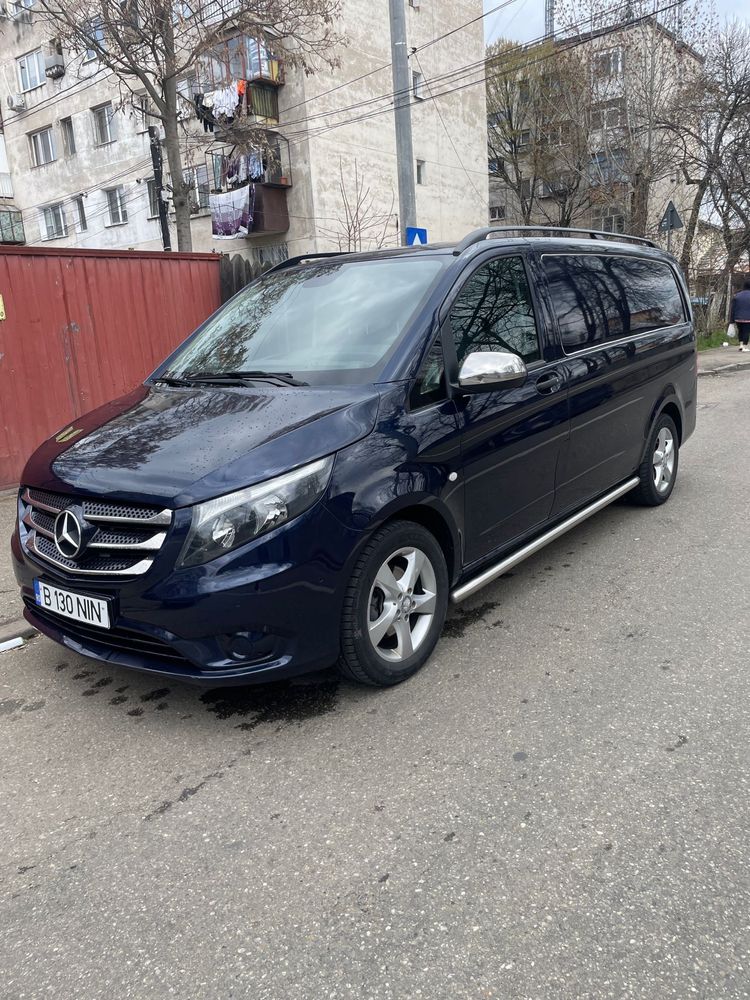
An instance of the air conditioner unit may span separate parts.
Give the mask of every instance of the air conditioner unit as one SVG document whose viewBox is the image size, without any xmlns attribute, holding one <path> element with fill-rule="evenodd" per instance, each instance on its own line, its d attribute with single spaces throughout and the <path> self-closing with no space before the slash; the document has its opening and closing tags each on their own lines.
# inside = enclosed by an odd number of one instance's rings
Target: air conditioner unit
<svg viewBox="0 0 750 1000">
<path fill-rule="evenodd" d="M 26 104 L 25 97 L 21 94 L 9 94 L 7 97 L 7 104 L 10 109 L 16 111 L 22 111 L 26 109 Z"/>
<path fill-rule="evenodd" d="M 46 57 L 45 62 L 45 74 L 48 78 L 55 79 L 61 78 L 65 73 L 65 64 L 63 54 L 55 53 Z"/>
</svg>

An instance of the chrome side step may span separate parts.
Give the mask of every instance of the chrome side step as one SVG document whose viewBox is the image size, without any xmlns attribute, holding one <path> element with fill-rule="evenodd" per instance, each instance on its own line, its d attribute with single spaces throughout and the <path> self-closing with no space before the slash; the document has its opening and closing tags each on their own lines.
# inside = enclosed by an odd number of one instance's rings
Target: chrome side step
<svg viewBox="0 0 750 1000">
<path fill-rule="evenodd" d="M 483 587 L 490 583 L 564 534 L 618 499 L 637 486 L 640 481 L 638 477 L 634 477 L 608 493 L 592 504 L 584 508 L 505 558 L 454 590 L 451 595 L 451 600 L 455 603 L 459 603 L 471 596 Z"/>
</svg>

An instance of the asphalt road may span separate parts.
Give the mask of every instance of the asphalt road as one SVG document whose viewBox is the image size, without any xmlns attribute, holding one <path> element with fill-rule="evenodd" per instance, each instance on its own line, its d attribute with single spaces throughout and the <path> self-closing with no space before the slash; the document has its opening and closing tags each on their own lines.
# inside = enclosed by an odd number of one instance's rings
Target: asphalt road
<svg viewBox="0 0 750 1000">
<path fill-rule="evenodd" d="M 0 994 L 3 998 L 251 1000 L 462 1000 L 466 998 L 733 998 L 750 996 L 750 675 L 747 658 L 750 459 L 750 372 L 701 379 L 699 430 L 683 451 L 678 488 L 666 508 L 649 511 L 618 504 L 575 531 L 453 613 L 439 651 L 421 675 L 397 689 L 375 693 L 320 676 L 314 683 L 209 693 L 85 662 L 41 637 L 0 657 Z"/>
</svg>

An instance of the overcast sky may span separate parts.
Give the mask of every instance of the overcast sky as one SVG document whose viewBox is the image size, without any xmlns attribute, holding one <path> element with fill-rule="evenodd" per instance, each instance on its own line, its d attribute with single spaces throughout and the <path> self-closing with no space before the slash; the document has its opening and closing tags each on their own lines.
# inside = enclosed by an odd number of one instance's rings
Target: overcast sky
<svg viewBox="0 0 750 1000">
<path fill-rule="evenodd" d="M 542 35 L 544 31 L 544 0 L 512 0 L 508 5 L 506 0 L 506 6 L 485 17 L 485 34 L 488 41 L 502 36 L 521 41 L 526 41 Z M 739 19 L 750 20 L 750 5 L 747 0 L 714 0 L 717 13 L 721 20 L 727 17 L 735 17 Z M 501 0 L 483 0 L 485 12 L 490 11 L 499 6 Z"/>
</svg>

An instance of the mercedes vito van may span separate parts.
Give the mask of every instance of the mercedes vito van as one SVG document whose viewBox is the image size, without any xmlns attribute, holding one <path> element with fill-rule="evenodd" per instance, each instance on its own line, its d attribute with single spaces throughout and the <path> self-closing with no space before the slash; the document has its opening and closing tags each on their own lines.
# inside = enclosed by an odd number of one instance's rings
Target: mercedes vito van
<svg viewBox="0 0 750 1000">
<path fill-rule="evenodd" d="M 90 413 L 39 447 L 24 470 L 11 553 L 29 621 L 48 636 L 84 656 L 216 686 L 277 678 L 337 663 L 346 676 L 375 686 L 399 683 L 423 666 L 437 644 L 450 600 L 461 601 L 529 555 L 627 492 L 642 505 L 663 505 L 675 487 L 680 449 L 695 427 L 696 412 L 696 346 L 688 291 L 674 259 L 644 240 L 585 231 L 493 228 L 476 231 L 457 244 L 359 254 L 316 254 L 289 260 L 263 275 L 217 311 L 133 392 Z"/>
</svg>

